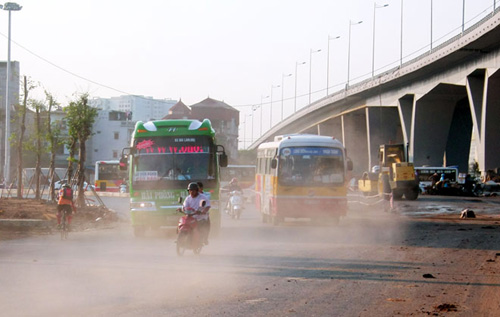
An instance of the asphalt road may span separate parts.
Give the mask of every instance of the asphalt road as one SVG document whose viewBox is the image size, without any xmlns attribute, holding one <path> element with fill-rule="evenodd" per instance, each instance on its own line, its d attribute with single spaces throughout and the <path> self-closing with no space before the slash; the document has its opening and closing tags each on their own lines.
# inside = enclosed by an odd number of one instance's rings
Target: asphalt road
<svg viewBox="0 0 500 317">
<path fill-rule="evenodd" d="M 7 316 L 264 316 L 376 316 L 444 314 L 455 309 L 457 315 L 468 316 L 500 312 L 499 242 L 500 232 L 499 219 L 493 218 L 499 205 L 495 202 L 427 198 L 414 202 L 396 202 L 393 212 L 383 212 L 387 205 L 377 204 L 371 206 L 353 203 L 349 215 L 336 227 L 305 221 L 291 221 L 277 227 L 262 223 L 256 212 L 249 206 L 238 221 L 224 217 L 222 232 L 197 256 L 188 251 L 182 258 L 176 255 L 174 237 L 166 231 L 148 232 L 145 238 L 135 239 L 128 223 L 124 222 L 108 229 L 70 233 L 69 240 L 61 241 L 58 235 L 47 235 L 0 242 L 0 314 Z M 421 211 L 457 213 L 456 220 L 430 220 L 413 217 Z M 459 210 L 465 206 L 489 215 L 487 219 L 458 220 Z M 126 217 L 128 205 L 127 199 L 106 197 L 105 203 Z"/>
</svg>

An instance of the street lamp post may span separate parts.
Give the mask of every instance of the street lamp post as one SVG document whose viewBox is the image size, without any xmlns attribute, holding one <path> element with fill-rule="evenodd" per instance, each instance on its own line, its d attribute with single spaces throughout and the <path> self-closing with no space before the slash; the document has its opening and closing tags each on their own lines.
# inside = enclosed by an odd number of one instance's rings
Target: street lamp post
<svg viewBox="0 0 500 317">
<path fill-rule="evenodd" d="M 432 51 L 433 39 L 433 0 L 430 1 L 431 6 L 430 15 L 430 51 Z"/>
<path fill-rule="evenodd" d="M 251 132 L 251 144 L 253 143 L 254 139 L 254 123 L 255 111 L 259 108 L 257 107 L 259 106 L 255 105 L 253 106 L 252 107 L 252 115 L 251 113 L 252 118 L 252 122 L 251 125 L 252 123 Z"/>
<path fill-rule="evenodd" d="M 311 104 L 311 99 L 312 81 L 312 55 L 313 53 L 317 53 L 321 51 L 321 49 L 315 50 L 310 49 L 310 67 L 309 90 L 309 104 Z"/>
<path fill-rule="evenodd" d="M 341 37 L 339 36 L 332 37 L 328 36 L 327 56 L 327 92 L 327 97 L 329 93 L 329 77 L 330 69 L 329 65 L 330 59 L 330 41 L 333 40 L 338 39 Z"/>
<path fill-rule="evenodd" d="M 401 0 L 401 23 L 400 40 L 400 68 L 402 67 L 403 51 L 403 1 L 405 0 Z"/>
<path fill-rule="evenodd" d="M 462 36 L 464 32 L 465 20 L 465 0 L 463 0 L 463 4 L 462 17 Z"/>
<path fill-rule="evenodd" d="M 348 53 L 347 78 L 347 82 L 346 86 L 348 87 L 349 86 L 350 76 L 350 57 L 351 39 L 351 26 L 360 24 L 364 21 L 360 21 L 353 23 L 350 19 L 349 21 L 349 25 L 348 42 Z"/>
<path fill-rule="evenodd" d="M 279 85 L 275 85 L 277 86 L 272 85 L 271 87 L 270 104 L 270 127 L 269 129 L 273 128 L 272 127 L 272 113 L 273 97 L 273 90 L 274 88 L 278 88 L 281 86 Z"/>
<path fill-rule="evenodd" d="M 281 88 L 282 92 L 281 101 L 281 121 L 283 120 L 284 106 L 284 78 L 292 76 L 292 74 L 282 74 L 282 81 Z"/>
<path fill-rule="evenodd" d="M 376 9 L 381 8 L 387 7 L 389 5 L 387 4 L 381 5 L 377 5 L 376 1 L 375 3 L 374 1 L 373 18 L 373 32 L 372 59 L 372 81 L 374 77 L 374 71 L 375 65 L 374 67 L 375 51 L 375 29 L 376 25 L 375 20 L 376 22 Z"/>
<path fill-rule="evenodd" d="M 259 132 L 260 130 L 260 136 L 264 135 L 263 134 L 263 100 L 269 97 L 270 96 L 265 96 L 265 97 L 261 95 L 260 109 L 260 127 Z"/>
<path fill-rule="evenodd" d="M 11 51 L 11 11 L 20 11 L 23 7 L 18 4 L 13 2 L 8 2 L 4 4 L 3 9 L 9 12 L 8 25 L 8 50 L 6 72 L 6 89 L 5 98 L 6 102 L 5 121 L 5 157 L 4 176 L 5 184 L 8 184 L 10 181 L 10 146 L 9 142 L 10 130 L 10 106 L 9 93 L 10 71 L 11 61 L 10 57 Z"/>
<path fill-rule="evenodd" d="M 307 63 L 305 62 L 296 62 L 295 67 L 295 86 L 294 103 L 294 113 L 296 112 L 296 108 L 297 92 L 297 79 L 298 75 L 297 70 L 298 65 L 302 65 Z"/>
</svg>

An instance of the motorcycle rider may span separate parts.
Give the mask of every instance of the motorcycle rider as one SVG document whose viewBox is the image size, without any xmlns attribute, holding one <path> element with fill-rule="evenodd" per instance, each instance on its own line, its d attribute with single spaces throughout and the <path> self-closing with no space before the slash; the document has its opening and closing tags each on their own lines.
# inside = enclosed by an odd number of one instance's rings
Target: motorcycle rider
<svg viewBox="0 0 500 317">
<path fill-rule="evenodd" d="M 207 211 L 206 217 L 207 216 L 205 221 L 202 221 L 202 228 L 203 228 L 202 232 L 202 236 L 206 245 L 208 245 L 208 238 L 210 231 L 210 221 L 209 212 Z M 205 194 L 203 188 L 203 183 L 200 181 L 197 182 L 199 189 L 199 193 L 205 196 L 206 198 L 206 206 L 211 206 L 210 201 L 210 196 L 209 194 Z"/>
<path fill-rule="evenodd" d="M 56 215 L 57 221 L 57 227 L 60 228 L 61 226 L 62 212 L 65 211 L 67 212 L 67 219 L 68 225 L 71 225 L 72 217 L 72 213 L 76 213 L 76 209 L 74 205 L 73 199 L 64 195 L 65 191 L 70 191 L 72 197 L 72 190 L 69 184 L 64 184 L 60 190 L 59 191 L 58 195 L 57 216 Z"/>
<path fill-rule="evenodd" d="M 184 201 L 183 207 L 186 212 L 193 212 L 199 210 L 201 211 L 201 214 L 196 214 L 193 216 L 197 221 L 199 228 L 196 233 L 200 235 L 204 243 L 208 245 L 208 239 L 209 223 L 208 221 L 209 217 L 208 212 L 210 208 L 210 202 L 208 198 L 204 195 L 199 192 L 199 185 L 195 182 L 190 182 L 187 187 L 189 194 Z M 201 208 L 201 204 L 202 200 L 206 202 L 205 206 Z"/>
<path fill-rule="evenodd" d="M 237 191 L 241 193 L 243 192 L 241 188 L 238 183 L 238 179 L 236 178 L 232 178 L 232 179 L 228 185 L 228 186 L 223 188 L 222 190 L 225 192 L 232 193 L 230 192 Z M 226 207 L 225 206 L 226 213 L 229 212 L 231 206 L 230 205 L 230 200 L 231 196 L 229 195 L 227 200 Z"/>
</svg>

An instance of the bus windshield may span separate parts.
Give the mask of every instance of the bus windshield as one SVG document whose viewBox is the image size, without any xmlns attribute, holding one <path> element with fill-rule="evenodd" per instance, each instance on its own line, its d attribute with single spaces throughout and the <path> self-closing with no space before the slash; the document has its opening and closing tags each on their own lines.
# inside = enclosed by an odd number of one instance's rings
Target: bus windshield
<svg viewBox="0 0 500 317">
<path fill-rule="evenodd" d="M 94 181 L 96 191 L 108 191 L 115 192 L 119 191 L 121 184 L 126 180 L 127 176 L 126 171 L 119 170 L 119 160 L 113 160 L 111 161 L 97 161 L 95 167 L 95 183 Z"/>
<path fill-rule="evenodd" d="M 162 180 L 202 180 L 215 178 L 215 162 L 213 152 L 214 147 L 211 143 L 210 138 L 205 136 L 191 136 L 187 137 L 153 137 L 137 139 L 135 145 L 137 152 L 134 158 L 133 167 L 133 181 L 136 182 Z"/>
<path fill-rule="evenodd" d="M 115 162 L 97 162 L 98 167 L 96 175 L 98 175 L 95 180 L 121 180 L 125 178 L 126 176 L 126 172 L 119 169 L 119 162 L 117 161 Z"/>
<path fill-rule="evenodd" d="M 280 184 L 290 186 L 299 186 L 319 184 L 344 184 L 344 164 L 342 150 L 337 148 L 317 147 L 290 147 L 288 148 L 282 148 L 279 154 L 279 159 L 278 178 Z"/>
</svg>

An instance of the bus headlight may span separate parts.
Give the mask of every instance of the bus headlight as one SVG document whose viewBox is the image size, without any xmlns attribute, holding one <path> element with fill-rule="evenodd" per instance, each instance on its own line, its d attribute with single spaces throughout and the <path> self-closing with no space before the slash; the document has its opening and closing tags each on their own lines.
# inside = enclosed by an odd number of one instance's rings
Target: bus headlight
<svg viewBox="0 0 500 317">
<path fill-rule="evenodd" d="M 155 202 L 131 202 L 130 205 L 131 211 L 156 211 L 156 209 Z"/>
</svg>

